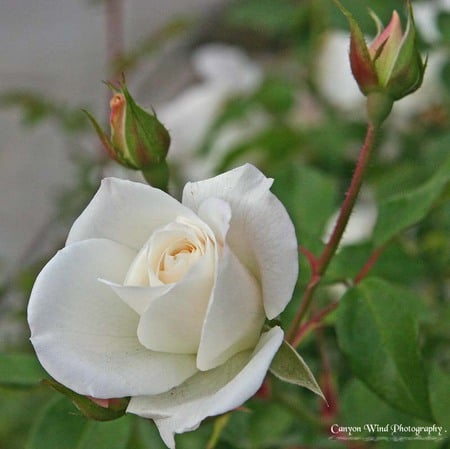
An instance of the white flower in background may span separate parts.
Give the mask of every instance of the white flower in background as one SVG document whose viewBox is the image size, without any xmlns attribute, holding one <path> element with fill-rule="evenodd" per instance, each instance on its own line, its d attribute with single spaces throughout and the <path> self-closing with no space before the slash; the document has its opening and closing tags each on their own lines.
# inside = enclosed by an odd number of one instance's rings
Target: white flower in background
<svg viewBox="0 0 450 449">
<path fill-rule="evenodd" d="M 359 114 L 365 102 L 365 98 L 360 91 L 351 71 L 349 59 L 349 53 L 350 37 L 349 33 L 338 31 L 330 31 L 323 36 L 321 47 L 318 52 L 315 75 L 317 86 L 321 94 L 334 106 L 348 113 L 355 113 Z"/>
<path fill-rule="evenodd" d="M 263 74 L 259 66 L 248 58 L 239 48 L 221 44 L 209 44 L 198 49 L 192 56 L 192 62 L 195 73 L 201 78 L 201 82 L 189 87 L 168 103 L 160 105 L 156 108 L 160 120 L 169 130 L 171 137 L 171 144 L 168 156 L 168 163 L 177 165 L 182 171 L 182 176 L 186 179 L 196 180 L 212 175 L 212 171 L 221 151 L 217 149 L 206 158 L 195 157 L 197 152 L 204 138 L 227 99 L 234 95 L 248 93 L 256 89 L 262 80 Z M 224 139 L 227 143 L 238 142 L 256 128 L 260 127 L 262 122 L 260 114 L 245 118 L 242 123 L 227 129 Z"/>
<path fill-rule="evenodd" d="M 434 0 L 436 1 L 418 2 L 414 2 L 415 22 L 418 30 L 425 41 L 431 43 L 441 40 L 441 34 L 437 23 L 439 14 L 443 12 L 450 12 L 450 0 Z"/>
<path fill-rule="evenodd" d="M 325 34 L 318 56 L 316 68 L 316 80 L 319 91 L 329 103 L 356 119 L 366 120 L 365 114 L 360 113 L 364 110 L 365 98 L 359 90 L 356 82 L 351 72 L 348 54 L 350 41 L 349 34 L 339 31 L 333 31 Z M 428 56 L 428 61 L 422 85 L 418 90 L 395 103 L 392 113 L 392 119 L 398 123 L 403 121 L 435 104 L 439 103 L 442 97 L 443 88 L 441 78 L 441 70 L 449 57 L 448 50 L 432 50 Z M 416 21 L 419 15 L 415 10 Z"/>
<path fill-rule="evenodd" d="M 442 100 L 445 90 L 441 79 L 443 66 L 449 61 L 450 53 L 447 49 L 434 50 L 429 53 L 423 83 L 419 89 L 414 93 L 403 98 L 394 105 L 393 112 L 393 120 L 401 123 L 405 119 L 409 118 L 422 111 L 424 111 L 429 107 L 440 104 Z"/>
<path fill-rule="evenodd" d="M 264 321 L 280 314 L 290 300 L 298 275 L 297 244 L 293 225 L 284 207 L 269 189 L 273 181 L 248 164 L 208 180 L 186 184 L 181 203 L 160 190 L 139 183 L 111 178 L 105 180 L 89 205 L 72 226 L 65 247 L 52 258 L 39 275 L 33 288 L 28 309 L 31 339 L 41 364 L 57 381 L 78 393 L 100 399 L 132 397 L 126 411 L 155 420 L 164 441 L 171 448 L 175 447 L 174 434 L 196 429 L 205 417 L 223 413 L 240 405 L 258 390 L 283 339 L 283 331 L 278 327 L 263 331 Z"/>
</svg>

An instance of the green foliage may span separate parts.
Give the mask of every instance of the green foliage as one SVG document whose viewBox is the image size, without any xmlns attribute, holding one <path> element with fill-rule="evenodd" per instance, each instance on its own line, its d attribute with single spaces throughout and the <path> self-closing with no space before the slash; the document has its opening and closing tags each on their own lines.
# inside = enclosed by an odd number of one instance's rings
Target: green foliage
<svg viewBox="0 0 450 449">
<path fill-rule="evenodd" d="M 424 218 L 442 194 L 445 186 L 448 182 L 450 178 L 450 157 L 446 157 L 438 171 L 426 182 L 418 187 L 400 194 L 396 193 L 393 197 L 389 198 L 381 202 L 379 216 L 374 232 L 374 238 L 377 245 L 384 243 L 400 231 L 416 223 L 420 220 Z"/>
<path fill-rule="evenodd" d="M 0 387 L 0 449 L 25 449 L 29 428 L 36 418 L 37 412 L 48 400 L 50 392 L 48 388 L 9 388 Z"/>
<path fill-rule="evenodd" d="M 249 417 L 249 438 L 251 442 L 251 447 L 258 448 L 267 448 L 275 445 L 279 445 L 281 441 L 285 438 L 286 433 L 293 424 L 294 420 L 292 414 L 281 405 L 276 403 L 255 403 L 252 408 L 252 412 Z"/>
<path fill-rule="evenodd" d="M 43 369 L 34 355 L 22 353 L 0 353 L 0 386 L 7 387 L 15 387 L 24 388 L 37 386 L 41 380 L 48 377 L 47 373 Z"/>
<path fill-rule="evenodd" d="M 429 426 L 428 422 L 413 417 L 405 413 L 400 412 L 396 409 L 391 407 L 368 389 L 361 381 L 353 380 L 346 386 L 342 392 L 342 405 L 341 422 L 349 423 L 353 426 L 359 426 L 363 431 L 356 433 L 363 437 L 372 438 L 377 437 L 381 439 L 376 446 L 381 449 L 391 449 L 394 444 L 402 449 L 431 449 L 441 447 L 443 439 L 419 441 L 410 440 L 393 442 L 388 439 L 391 434 L 390 425 L 400 423 L 405 426 Z M 378 424 L 383 429 L 388 428 L 388 432 L 377 430 L 373 432 L 363 426 L 374 423 Z M 441 425 L 438 420 L 437 425 Z"/>
<path fill-rule="evenodd" d="M 114 422 L 104 423 L 87 420 L 66 398 L 58 396 L 49 402 L 37 418 L 34 426 L 31 431 L 29 440 L 27 444 L 27 449 L 89 449 L 93 448 L 100 449 L 123 449 L 126 445 L 130 435 L 131 425 L 131 417 L 124 417 Z"/>
<path fill-rule="evenodd" d="M 72 108 L 32 91 L 18 90 L 13 91 L 6 91 L 0 94 L 0 107 L 5 108 L 18 107 L 22 109 L 23 117 L 23 124 L 31 126 L 35 126 L 48 119 L 54 120 L 61 129 L 66 133 L 76 133 L 85 130 L 87 127 L 82 113 L 80 109 Z"/>
<path fill-rule="evenodd" d="M 259 31 L 261 30 L 267 33 L 276 33 L 285 32 L 295 27 L 300 9 L 296 3 L 290 0 L 281 0 L 276 3 L 269 0 L 246 0 L 238 3 L 230 10 L 227 16 L 228 21 L 235 26 L 244 26 Z"/>
<path fill-rule="evenodd" d="M 209 418 L 197 430 L 176 436 L 177 449 L 284 449 L 288 448 L 335 449 L 349 446 L 380 449 L 442 449 L 450 447 L 448 433 L 436 441 L 360 441 L 345 443 L 329 439 L 329 428 L 332 423 L 357 426 L 368 424 L 439 425 L 450 431 L 450 349 L 448 289 L 448 268 L 450 264 L 450 217 L 448 180 L 450 173 L 450 65 L 447 61 L 441 70 L 442 94 L 436 101 L 393 121 L 388 118 L 379 136 L 363 185 L 373 192 L 378 215 L 374 230 L 364 241 L 340 247 L 315 292 L 313 303 L 303 325 L 332 304 L 336 308 L 312 325 L 296 350 L 284 343 L 270 367 L 274 376 L 267 376 L 267 390 L 227 415 Z M 226 97 L 194 153 L 202 165 L 209 166 L 211 156 L 217 173 L 249 160 L 274 180 L 272 190 L 285 206 L 295 225 L 299 244 L 317 257 L 323 252 L 325 227 L 346 196 L 365 131 L 364 109 L 342 110 L 321 92 L 317 80 L 317 63 L 325 33 L 337 28 L 349 32 L 343 15 L 330 0 L 237 0 L 226 4 L 211 28 L 188 36 L 193 19 L 174 19 L 143 38 L 111 64 L 116 74 L 124 69 L 131 84 L 142 77 L 143 62 L 161 53 L 166 43 L 181 36 L 194 42 L 229 40 L 250 49 L 250 56 L 262 63 L 263 82 L 251 92 Z M 29 344 L 23 339 L 11 344 L 2 342 L 4 320 L 0 324 L 0 449 L 165 449 L 157 429 L 151 421 L 124 414 L 124 406 L 115 414 L 49 380 L 60 393 L 40 383 L 48 377 L 33 354 L 19 352 Z M 67 105 L 33 91 L 14 90 L 0 94 L 0 108 L 21 110 L 23 124 L 36 126 L 48 121 L 70 140 L 76 181 L 70 189 L 56 192 L 55 212 L 49 220 L 49 233 L 59 226 L 67 229 L 96 191 L 106 161 L 85 148 L 87 121 L 75 104 Z M 26 254 L 19 268 L 14 268 L 0 287 L 0 319 L 4 309 L 13 308 L 9 316 L 24 324 L 27 298 L 40 267 L 59 247 L 37 256 Z M 394 3 L 387 0 L 342 0 L 364 31 L 373 36 L 376 31 L 367 8 L 373 8 L 384 24 L 389 21 Z M 292 300 L 279 319 L 286 332 L 298 310 L 313 268 L 301 253 L 299 281 Z M 442 11 L 435 15 L 439 42 L 422 44 L 428 53 L 449 48 L 449 13 Z M 213 153 L 233 126 L 245 129 L 256 113 L 264 122 L 218 155 Z M 72 401 L 96 414 L 117 420 L 109 422 L 88 421 Z M 354 281 L 377 251 L 379 256 L 361 282 Z M 404 19 L 406 7 L 395 5 Z M 327 403 L 306 389 L 326 396 Z M 373 433 L 361 432 L 359 437 L 373 437 Z M 429 0 L 426 4 L 438 6 L 438 0 Z M 174 191 L 182 188 L 172 179 Z M 160 173 L 146 173 L 150 179 Z M 336 80 L 336 89 L 345 88 Z"/>
<path fill-rule="evenodd" d="M 318 170 L 307 166 L 287 166 L 282 168 L 274 173 L 275 181 L 273 189 L 274 193 L 279 196 L 286 199 L 284 203 L 295 225 L 299 238 L 303 245 L 307 243 L 302 241 L 305 234 L 316 238 L 320 238 L 322 234 L 326 223 L 331 215 L 335 210 L 337 206 L 336 197 L 336 183 L 334 179 Z"/>
<path fill-rule="evenodd" d="M 415 296 L 384 281 L 374 278 L 368 278 L 359 285 L 351 289 L 345 294 L 338 312 L 337 331 L 340 347 L 349 360 L 353 373 L 389 404 L 405 412 L 433 422 L 429 401 L 428 385 L 424 366 L 420 355 L 417 322 L 411 302 L 416 300 Z"/>
</svg>

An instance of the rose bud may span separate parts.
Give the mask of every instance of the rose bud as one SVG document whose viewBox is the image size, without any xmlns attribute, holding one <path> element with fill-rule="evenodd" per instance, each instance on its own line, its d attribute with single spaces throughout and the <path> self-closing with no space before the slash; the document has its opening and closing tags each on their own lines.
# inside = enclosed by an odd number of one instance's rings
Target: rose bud
<svg viewBox="0 0 450 449">
<path fill-rule="evenodd" d="M 348 19 L 351 31 L 350 46 L 350 61 L 353 74 L 362 93 L 368 97 L 368 106 L 369 118 L 378 125 L 387 117 L 391 110 L 394 102 L 417 90 L 422 83 L 426 64 L 422 59 L 417 47 L 415 28 L 411 4 L 408 0 L 408 20 L 405 32 L 403 32 L 398 12 L 394 11 L 390 22 L 385 29 L 378 17 L 372 13 L 373 17 L 378 29 L 378 33 L 371 45 L 367 46 L 364 36 L 358 24 L 349 11 L 344 8 L 337 0 L 335 2 Z"/>
<path fill-rule="evenodd" d="M 165 160 L 170 143 L 169 133 L 155 115 L 146 111 L 137 104 L 130 94 L 124 83 L 119 88 L 109 85 L 115 92 L 110 101 L 110 119 L 111 137 L 109 138 L 89 112 L 85 111 L 96 131 L 106 151 L 111 158 L 120 164 L 128 168 L 141 171 L 148 182 L 156 187 L 164 188 L 168 178 L 167 167 Z"/>
</svg>

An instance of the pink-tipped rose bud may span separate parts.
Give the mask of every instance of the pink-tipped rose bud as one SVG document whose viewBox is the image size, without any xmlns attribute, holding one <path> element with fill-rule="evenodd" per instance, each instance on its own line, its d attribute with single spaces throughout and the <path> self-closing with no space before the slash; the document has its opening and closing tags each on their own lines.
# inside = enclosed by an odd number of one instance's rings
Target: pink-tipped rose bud
<svg viewBox="0 0 450 449">
<path fill-rule="evenodd" d="M 119 88 L 109 85 L 115 92 L 110 101 L 110 117 L 111 137 L 109 138 L 96 121 L 89 113 L 85 111 L 93 125 L 107 153 L 113 160 L 130 169 L 141 170 L 144 176 L 153 186 L 165 189 L 167 182 L 167 167 L 165 159 L 170 145 L 170 137 L 168 131 L 157 118 L 156 114 L 147 112 L 136 103 L 130 94 L 124 82 Z"/>
<path fill-rule="evenodd" d="M 393 102 L 402 98 L 418 89 L 422 83 L 426 64 L 423 60 L 417 48 L 415 28 L 411 4 L 408 0 L 408 19 L 406 29 L 403 33 L 399 14 L 394 10 L 391 20 L 384 29 L 378 17 L 372 13 L 378 29 L 378 33 L 371 45 L 367 46 L 364 36 L 358 24 L 349 11 L 342 6 L 339 1 L 335 0 L 335 2 L 348 19 L 351 31 L 350 46 L 350 61 L 353 74 L 362 93 L 368 97 L 368 106 L 369 118 L 376 123 L 381 123 L 387 116 L 392 108 Z"/>
</svg>

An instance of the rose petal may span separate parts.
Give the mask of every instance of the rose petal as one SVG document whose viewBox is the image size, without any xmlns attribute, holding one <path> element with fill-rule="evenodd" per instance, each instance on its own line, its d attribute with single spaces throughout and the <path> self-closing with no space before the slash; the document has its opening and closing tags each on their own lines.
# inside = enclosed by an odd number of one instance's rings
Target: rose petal
<svg viewBox="0 0 450 449">
<path fill-rule="evenodd" d="M 152 300 L 141 317 L 138 328 L 138 338 L 144 346 L 155 351 L 162 351 L 183 354 L 196 354 L 199 345 L 202 326 L 213 284 L 214 276 L 214 248 L 210 247 L 205 255 L 200 258 L 191 268 L 182 280 L 175 284 L 171 289 L 161 296 Z"/>
<path fill-rule="evenodd" d="M 208 198 L 201 203 L 198 212 L 198 216 L 206 223 L 207 223 L 214 233 L 215 237 L 219 244 L 224 245 L 231 218 L 231 210 L 230 206 L 227 202 L 217 198 Z"/>
<path fill-rule="evenodd" d="M 198 373 L 179 386 L 166 393 L 154 396 L 140 396 L 131 398 L 127 411 L 154 420 L 166 445 L 171 449 L 175 448 L 174 434 L 196 429 L 204 418 L 221 414 L 237 407 L 256 393 L 263 381 L 272 360 L 283 340 L 283 331 L 277 326 L 262 335 L 253 353 L 248 351 L 237 354 L 223 365 L 213 370 Z"/>
<path fill-rule="evenodd" d="M 179 282 L 204 253 L 207 247 L 214 240 L 214 236 L 212 232 L 204 223 L 197 219 L 197 223 L 188 221 L 181 217 L 154 232 L 148 243 L 147 258 L 146 264 L 148 268 L 150 285 L 169 284 Z"/>
<path fill-rule="evenodd" d="M 237 353 L 254 347 L 259 339 L 265 316 L 260 287 L 254 278 L 239 261 L 229 248 L 225 247 L 220 261 L 213 292 L 210 301 L 203 326 L 200 344 L 197 356 L 197 367 L 201 370 L 208 370 L 216 367 L 224 362 Z"/>
<path fill-rule="evenodd" d="M 186 184 L 183 193 L 183 204 L 196 211 L 207 197 L 221 198 L 230 204 L 232 212 L 231 225 L 226 239 L 235 254 L 262 283 L 263 298 L 267 317 L 272 319 L 282 312 L 291 298 L 298 277 L 298 251 L 294 227 L 283 205 L 270 191 L 272 180 L 267 178 L 254 166 L 248 164 L 207 180 Z"/>
<path fill-rule="evenodd" d="M 163 295 L 173 287 L 173 285 L 166 285 L 151 287 L 132 286 L 117 284 L 104 279 L 99 279 L 99 281 L 104 283 L 110 287 L 121 299 L 139 315 L 143 314 L 152 300 Z"/>
<path fill-rule="evenodd" d="M 31 339 L 39 359 L 46 370 L 58 381 L 76 392 L 98 398 L 106 398 L 159 393 L 181 383 L 196 371 L 195 357 L 151 352 L 142 346 L 136 336 L 139 316 L 119 298 L 108 285 L 98 281 L 98 276 L 120 284 L 136 252 L 118 243 L 102 239 L 93 239 L 70 245 L 57 253 L 43 269 L 35 282 L 28 307 L 28 319 L 32 334 Z"/>
<path fill-rule="evenodd" d="M 179 215 L 195 218 L 195 214 L 170 196 L 162 191 L 143 184 L 128 181 L 115 178 L 107 178 L 102 181 L 100 188 L 87 207 L 74 223 L 67 239 L 67 244 L 92 238 L 105 238 L 116 241 L 135 249 L 140 249 L 148 239 L 155 229 L 172 221 Z"/>
</svg>

